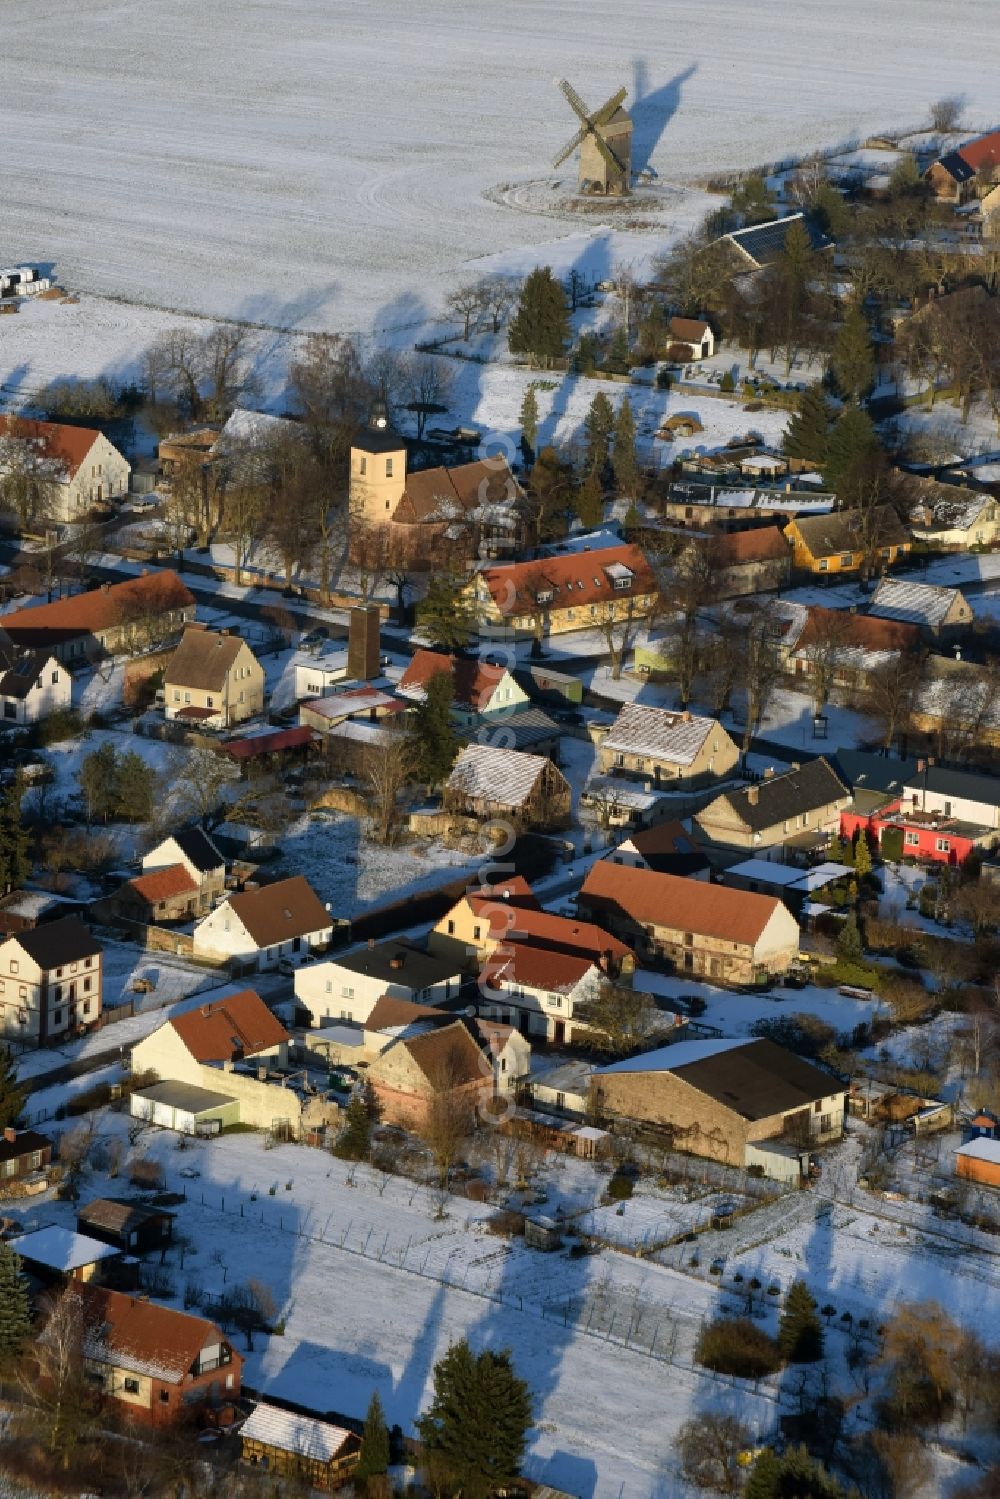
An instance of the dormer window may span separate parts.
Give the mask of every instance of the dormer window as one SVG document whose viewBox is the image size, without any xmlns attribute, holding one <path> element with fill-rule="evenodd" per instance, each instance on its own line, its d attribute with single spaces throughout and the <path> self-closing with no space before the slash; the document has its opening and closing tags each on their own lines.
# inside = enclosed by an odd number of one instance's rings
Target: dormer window
<svg viewBox="0 0 1000 1499">
<path fill-rule="evenodd" d="M 540 604 L 546 604 L 551 602 L 554 596 L 552 588 L 539 591 L 536 595 L 536 602 Z"/>
</svg>

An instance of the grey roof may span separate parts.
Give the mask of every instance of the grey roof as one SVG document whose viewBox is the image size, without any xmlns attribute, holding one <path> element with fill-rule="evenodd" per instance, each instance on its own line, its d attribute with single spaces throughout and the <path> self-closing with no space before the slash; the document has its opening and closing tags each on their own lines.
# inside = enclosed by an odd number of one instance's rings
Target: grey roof
<svg viewBox="0 0 1000 1499">
<path fill-rule="evenodd" d="M 331 959 L 337 966 L 359 974 L 401 984 L 419 990 L 461 974 L 462 965 L 457 959 L 444 957 L 428 952 L 408 939 L 403 938 L 386 940 Z"/>
<path fill-rule="evenodd" d="M 710 733 L 722 733 L 714 719 L 628 702 L 622 708 L 615 723 L 602 742 L 602 749 L 639 755 L 667 764 L 688 765 L 693 763 Z"/>
<path fill-rule="evenodd" d="M 446 783 L 446 790 L 474 800 L 482 800 L 500 806 L 520 807 L 527 802 L 546 765 L 545 757 L 485 745 L 469 744 L 462 751 Z"/>
<path fill-rule="evenodd" d="M 380 428 L 366 426 L 353 439 L 352 446 L 358 450 L 369 454 L 405 452 L 406 444 L 403 438 L 390 427 Z"/>
<path fill-rule="evenodd" d="M 522 751 L 558 737 L 562 731 L 558 723 L 540 708 L 527 708 L 515 713 L 489 716 L 490 741 L 494 746 Z M 480 729 L 480 724 L 466 730 L 467 737 L 474 740 Z"/>
<path fill-rule="evenodd" d="M 926 772 L 918 771 L 915 764 L 913 770 L 906 780 L 906 789 L 920 791 L 926 784 L 926 789 L 940 795 L 981 802 L 993 806 L 1000 806 L 1000 779 L 983 773 L 953 769 L 938 765 L 928 766 Z"/>
<path fill-rule="evenodd" d="M 829 758 L 838 776 L 851 791 L 868 790 L 897 795 L 901 794 L 908 780 L 916 771 L 917 761 L 915 757 L 901 759 L 842 748 L 838 748 Z"/>
<path fill-rule="evenodd" d="M 737 246 L 759 266 L 771 264 L 783 253 L 789 229 L 793 223 L 798 223 L 807 230 L 813 249 L 827 248 L 832 242 L 809 225 L 803 214 L 799 213 L 776 220 L 734 231 L 723 237 Z"/>
<path fill-rule="evenodd" d="M 198 827 L 191 827 L 172 834 L 173 840 L 190 863 L 202 873 L 207 873 L 225 865 L 225 858 L 205 831 Z"/>
<path fill-rule="evenodd" d="M 135 1090 L 133 1095 L 195 1114 L 218 1108 L 237 1101 L 231 1096 L 179 1081 L 165 1081 Z"/>
<path fill-rule="evenodd" d="M 12 937 L 42 969 L 48 970 L 98 954 L 102 951 L 101 945 L 82 922 L 75 916 L 68 917 L 17 932 Z"/>
<path fill-rule="evenodd" d="M 879 584 L 872 599 L 869 614 L 880 618 L 913 623 L 934 629 L 940 626 L 960 594 L 960 590 L 940 585 L 932 585 L 900 579 L 885 578 Z"/>
<path fill-rule="evenodd" d="M 669 1072 L 745 1119 L 757 1120 L 783 1114 L 844 1091 L 844 1087 L 835 1078 L 767 1039 L 747 1041 L 681 1042 L 603 1069 L 601 1073 L 642 1072 Z"/>
<path fill-rule="evenodd" d="M 755 786 L 722 794 L 751 831 L 762 831 L 799 815 L 847 798 L 849 793 L 825 758 L 820 757 L 786 773 L 758 782 Z M 752 792 L 756 792 L 756 801 L 751 800 Z"/>
</svg>

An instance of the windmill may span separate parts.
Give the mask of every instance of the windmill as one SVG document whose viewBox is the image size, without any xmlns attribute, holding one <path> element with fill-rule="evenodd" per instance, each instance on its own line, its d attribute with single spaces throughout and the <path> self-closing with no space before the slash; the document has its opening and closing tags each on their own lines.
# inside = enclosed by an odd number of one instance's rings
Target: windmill
<svg viewBox="0 0 1000 1499">
<path fill-rule="evenodd" d="M 623 86 L 595 112 L 589 113 L 579 95 L 564 78 L 556 83 L 581 123 L 575 135 L 553 161 L 553 167 L 559 167 L 579 146 L 580 150 L 579 183 L 581 192 L 623 196 L 630 192 L 631 167 L 632 121 L 627 111 L 621 107 L 628 91 Z"/>
</svg>

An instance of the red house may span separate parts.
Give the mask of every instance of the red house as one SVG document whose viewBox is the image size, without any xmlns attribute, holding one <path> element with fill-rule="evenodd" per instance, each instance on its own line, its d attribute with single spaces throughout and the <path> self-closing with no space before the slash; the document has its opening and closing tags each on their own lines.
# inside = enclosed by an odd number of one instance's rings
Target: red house
<svg viewBox="0 0 1000 1499">
<path fill-rule="evenodd" d="M 900 798 L 895 798 L 868 814 L 851 805 L 840 813 L 840 836 L 846 840 L 863 830 L 881 846 L 884 832 L 888 829 L 897 829 L 902 837 L 902 857 L 956 866 L 961 865 L 973 851 L 985 845 L 996 834 L 993 830 L 947 817 L 902 812 Z"/>
<path fill-rule="evenodd" d="M 84 1352 L 87 1371 L 102 1388 L 104 1396 L 118 1406 L 122 1414 L 156 1427 L 171 1426 L 194 1418 L 202 1408 L 235 1402 L 240 1395 L 242 1359 L 212 1321 L 111 1290 L 83 1283 L 75 1289 L 82 1302 L 86 1326 Z"/>
</svg>

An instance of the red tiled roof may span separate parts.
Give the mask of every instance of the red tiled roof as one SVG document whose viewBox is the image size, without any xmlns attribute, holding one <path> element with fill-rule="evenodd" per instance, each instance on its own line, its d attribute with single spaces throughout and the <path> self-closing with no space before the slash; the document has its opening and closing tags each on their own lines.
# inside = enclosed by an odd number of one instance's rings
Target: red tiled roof
<svg viewBox="0 0 1000 1499">
<path fill-rule="evenodd" d="M 176 896 L 185 895 L 196 892 L 198 888 L 181 862 L 160 868 L 132 879 L 127 883 L 140 897 L 151 906 Z"/>
<path fill-rule="evenodd" d="M 393 520 L 405 522 L 423 522 L 429 520 L 453 520 L 487 506 L 511 505 L 522 498 L 522 492 L 505 459 L 498 455 L 490 459 L 478 460 L 452 468 L 436 467 L 407 474 L 403 495 L 393 514 Z"/>
<path fill-rule="evenodd" d="M 495 905 L 503 906 L 508 905 L 537 910 L 541 908 L 528 882 L 518 875 L 492 886 L 483 885 L 477 893 L 469 893 L 466 897 L 472 910 L 477 914 L 481 914 L 489 907 Z"/>
<path fill-rule="evenodd" d="M 101 435 L 100 431 L 57 423 L 28 419 L 13 415 L 0 416 L 0 438 L 8 437 L 29 442 L 42 458 L 63 464 L 67 481 L 73 478 L 86 459 L 94 443 Z"/>
<path fill-rule="evenodd" d="M 782 903 L 777 898 L 642 869 L 631 868 L 600 860 L 593 865 L 581 887 L 580 902 L 594 910 L 615 910 L 639 925 L 665 926 L 751 946 L 756 943 L 768 922 Z"/>
<path fill-rule="evenodd" d="M 811 645 L 818 640 L 831 639 L 840 648 L 853 648 L 872 652 L 909 651 L 919 643 L 919 629 L 917 625 L 817 606 L 809 607 L 807 621 L 796 644 L 796 650 Z"/>
<path fill-rule="evenodd" d="M 632 831 L 626 840 L 642 855 L 670 855 L 680 853 L 690 853 L 693 849 L 700 851 L 700 845 L 694 834 L 688 830 L 680 820 L 673 819 Z"/>
<path fill-rule="evenodd" d="M 173 1017 L 170 1023 L 194 1058 L 201 1063 L 233 1060 L 239 1056 L 251 1056 L 278 1046 L 289 1039 L 289 1034 L 267 1007 L 255 991 L 248 989 Z"/>
<path fill-rule="evenodd" d="M 984 135 L 960 147 L 958 153 L 974 171 L 978 172 L 985 166 L 1000 166 L 1000 131 L 995 131 Z"/>
<path fill-rule="evenodd" d="M 599 962 L 603 956 L 608 955 L 617 960 L 630 956 L 632 950 L 597 925 L 549 913 L 543 910 L 515 906 L 500 902 L 483 902 L 478 907 L 470 901 L 475 912 L 488 917 L 490 924 L 490 938 L 496 941 L 525 942 Z"/>
<path fill-rule="evenodd" d="M 502 980 L 524 985 L 531 988 L 569 993 L 595 966 L 595 960 L 588 954 L 572 954 L 526 942 L 514 941 L 510 947 L 498 948 L 484 964 L 483 971 L 493 981 Z"/>
<path fill-rule="evenodd" d="M 450 674 L 452 678 L 454 699 L 457 703 L 479 709 L 485 707 L 505 674 L 505 669 L 473 659 L 460 658 L 421 648 L 415 654 L 399 682 L 401 692 L 425 687 L 435 675 Z"/>
<path fill-rule="evenodd" d="M 553 597 L 545 607 L 551 609 L 577 607 L 652 592 L 656 582 L 648 562 L 640 548 L 629 543 L 620 546 L 580 552 L 485 570 L 480 575 L 501 615 L 515 615 L 535 606 L 537 593 L 552 591 Z M 634 576 L 629 589 L 617 590 L 605 569 L 616 565 L 627 568 Z"/>
<path fill-rule="evenodd" d="M 218 717 L 220 710 L 211 708 L 188 705 L 178 709 L 175 716 L 180 719 L 195 722 L 202 722 Z"/>
<path fill-rule="evenodd" d="M 203 1348 L 226 1341 L 219 1329 L 209 1320 L 118 1292 L 87 1284 L 74 1283 L 73 1290 L 80 1298 L 88 1331 L 85 1346 L 87 1358 L 148 1374 L 172 1384 L 180 1384 L 191 1369 Z M 233 1371 L 238 1370 L 241 1358 L 233 1352 Z"/>
<path fill-rule="evenodd" d="M 765 561 L 786 559 L 791 555 L 789 546 L 781 530 L 776 525 L 749 530 L 734 532 L 717 538 L 714 549 L 719 565 L 729 567 Z"/>
<path fill-rule="evenodd" d="M 135 619 L 195 608 L 195 598 L 174 571 L 168 569 L 143 575 L 49 603 L 22 609 L 3 616 L 3 628 L 16 645 L 49 647 L 55 642 L 93 633 Z"/>
</svg>

